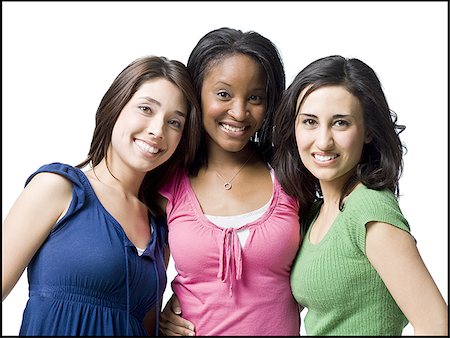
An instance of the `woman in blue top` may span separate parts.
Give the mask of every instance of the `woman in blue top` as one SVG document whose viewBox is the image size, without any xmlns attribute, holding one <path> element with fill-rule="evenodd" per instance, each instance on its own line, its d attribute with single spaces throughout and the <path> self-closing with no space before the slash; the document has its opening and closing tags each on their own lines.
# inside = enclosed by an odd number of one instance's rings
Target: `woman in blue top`
<svg viewBox="0 0 450 338">
<path fill-rule="evenodd" d="M 8 214 L 3 225 L 3 252 L 2 301 L 6 297 L 27 267 L 29 287 L 29 298 L 24 312 L 20 335 L 63 336 L 104 335 L 127 336 L 158 335 L 158 317 L 162 296 L 165 289 L 167 259 L 164 254 L 167 237 L 166 223 L 160 218 L 154 195 L 165 180 L 179 165 L 184 165 L 186 155 L 195 153 L 199 130 L 198 105 L 189 74 L 182 63 L 162 57 L 149 56 L 135 60 L 118 75 L 102 99 L 96 115 L 96 125 L 87 159 L 76 166 L 59 163 L 45 164 L 30 176 L 23 191 Z M 81 171 L 89 163 L 90 169 Z"/>
</svg>

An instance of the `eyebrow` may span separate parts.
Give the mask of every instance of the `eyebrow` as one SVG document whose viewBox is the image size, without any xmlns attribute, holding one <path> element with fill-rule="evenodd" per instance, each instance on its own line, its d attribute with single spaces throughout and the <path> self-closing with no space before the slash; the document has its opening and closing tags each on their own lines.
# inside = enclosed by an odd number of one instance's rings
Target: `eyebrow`
<svg viewBox="0 0 450 338">
<path fill-rule="evenodd" d="M 220 84 L 225 85 L 229 87 L 232 87 L 232 85 L 220 80 L 215 83 L 215 85 L 216 85 Z M 266 89 L 265 87 L 262 87 L 258 88 L 253 88 L 250 90 L 257 91 L 264 91 L 264 93 Z"/>
<path fill-rule="evenodd" d="M 161 107 L 161 103 L 160 102 L 156 100 L 151 97 L 147 96 L 142 96 L 144 97 L 140 97 L 140 98 L 148 101 L 155 104 L 159 107 Z M 187 114 L 181 111 L 177 110 L 175 110 L 175 112 L 176 114 L 182 116 L 180 117 L 186 118 L 186 116 Z"/>
<path fill-rule="evenodd" d="M 231 85 L 223 81 L 218 81 L 217 80 L 216 85 L 218 84 L 222 84 L 227 86 L 231 86 Z"/>
<path fill-rule="evenodd" d="M 353 118 L 355 117 L 351 114 L 335 114 L 331 117 L 333 117 L 333 119 L 346 118 L 350 117 Z M 298 115 L 305 115 L 305 116 L 317 118 L 317 116 L 313 114 L 301 113 Z"/>
</svg>

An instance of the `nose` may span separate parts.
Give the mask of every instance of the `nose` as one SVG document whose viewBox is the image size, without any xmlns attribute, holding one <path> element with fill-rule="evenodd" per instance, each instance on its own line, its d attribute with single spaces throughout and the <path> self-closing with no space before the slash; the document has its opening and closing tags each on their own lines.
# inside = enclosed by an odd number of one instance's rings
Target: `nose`
<svg viewBox="0 0 450 338">
<path fill-rule="evenodd" d="M 230 115 L 237 121 L 244 121 L 249 113 L 248 109 L 247 108 L 247 104 L 246 100 L 245 100 L 237 99 L 239 100 L 234 100 L 232 105 L 229 110 L 228 113 Z"/>
<path fill-rule="evenodd" d="M 316 144 L 320 150 L 328 150 L 333 147 L 334 143 L 332 131 L 326 126 L 324 126 L 318 130 L 318 133 L 316 141 Z"/>
<path fill-rule="evenodd" d="M 150 120 L 147 127 L 147 134 L 152 135 L 157 138 L 163 138 L 164 136 L 164 130 L 165 122 L 163 116 L 158 116 L 161 114 L 157 114 L 151 119 Z"/>
</svg>

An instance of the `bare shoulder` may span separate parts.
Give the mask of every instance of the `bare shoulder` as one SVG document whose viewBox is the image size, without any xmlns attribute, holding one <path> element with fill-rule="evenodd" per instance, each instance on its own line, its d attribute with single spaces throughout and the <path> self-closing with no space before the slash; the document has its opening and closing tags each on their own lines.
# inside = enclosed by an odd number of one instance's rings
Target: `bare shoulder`
<svg viewBox="0 0 450 338">
<path fill-rule="evenodd" d="M 47 236 L 52 227 L 65 212 L 70 204 L 72 199 L 72 183 L 61 175 L 44 172 L 35 175 L 26 186 L 13 205 L 6 218 L 4 224 L 4 228 L 17 234 L 23 234 L 27 233 L 30 240 L 37 239 L 39 243 Z"/>
<path fill-rule="evenodd" d="M 61 197 L 65 195 L 71 196 L 72 188 L 72 183 L 66 178 L 61 175 L 54 173 L 46 172 L 42 172 L 37 174 L 31 179 L 29 183 L 26 187 L 26 189 L 35 191 L 43 194 L 52 195 L 56 194 L 55 198 L 56 197 Z"/>
</svg>

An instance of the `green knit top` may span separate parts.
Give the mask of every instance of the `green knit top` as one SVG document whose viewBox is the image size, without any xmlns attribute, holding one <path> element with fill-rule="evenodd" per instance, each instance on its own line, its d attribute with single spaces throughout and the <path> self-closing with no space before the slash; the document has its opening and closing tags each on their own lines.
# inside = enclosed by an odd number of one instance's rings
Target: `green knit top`
<svg viewBox="0 0 450 338">
<path fill-rule="evenodd" d="M 292 268 L 290 281 L 293 294 L 297 302 L 307 308 L 304 322 L 306 335 L 371 335 L 375 336 L 390 335 L 400 336 L 408 321 L 392 297 L 382 280 L 365 255 L 365 245 L 366 223 L 376 221 L 387 223 L 409 232 L 409 226 L 400 209 L 394 194 L 388 190 L 378 191 L 360 185 L 347 197 L 343 209 L 337 216 L 328 232 L 319 243 L 313 244 L 309 241 L 310 225 Z M 316 205 L 313 223 L 317 216 L 320 205 Z"/>
</svg>

